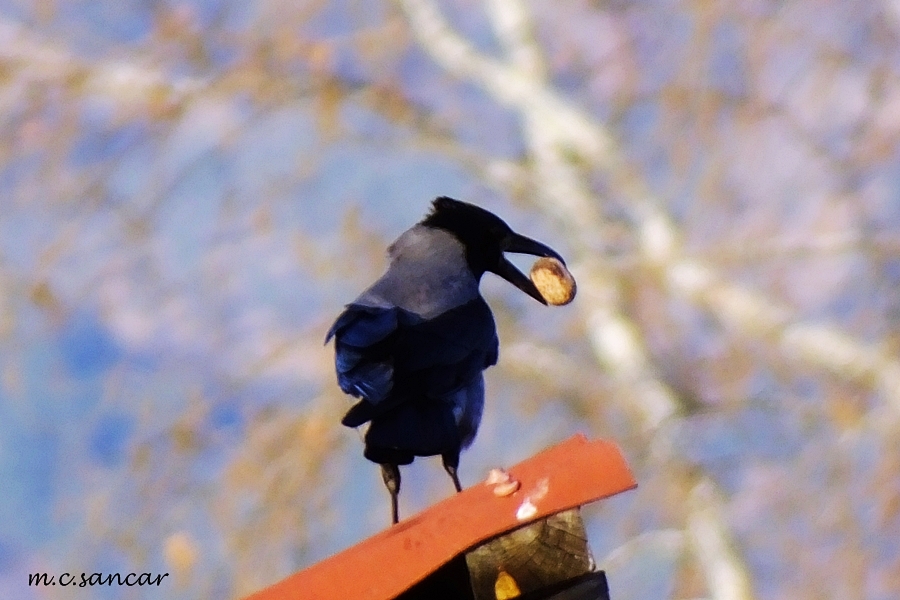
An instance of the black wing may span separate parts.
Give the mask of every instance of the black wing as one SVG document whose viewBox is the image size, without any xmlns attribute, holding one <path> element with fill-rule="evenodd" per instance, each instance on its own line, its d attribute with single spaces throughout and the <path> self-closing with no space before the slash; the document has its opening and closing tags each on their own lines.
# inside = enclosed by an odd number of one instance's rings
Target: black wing
<svg viewBox="0 0 900 600">
<path fill-rule="evenodd" d="M 344 425 L 355 427 L 406 402 L 417 402 L 446 395 L 467 385 L 483 370 L 498 361 L 498 343 L 493 317 L 487 305 L 479 295 L 473 300 L 427 320 L 400 308 L 385 308 L 350 304 L 330 329 L 326 341 L 335 336 L 335 359 L 338 382 L 343 391 L 364 400 L 351 408 L 343 420 Z"/>
</svg>

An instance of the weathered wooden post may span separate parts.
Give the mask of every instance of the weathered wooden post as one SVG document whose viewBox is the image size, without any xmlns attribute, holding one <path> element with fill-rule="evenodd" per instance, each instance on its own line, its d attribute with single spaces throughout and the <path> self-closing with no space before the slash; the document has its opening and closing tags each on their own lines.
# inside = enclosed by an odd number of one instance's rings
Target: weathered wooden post
<svg viewBox="0 0 900 600">
<path fill-rule="evenodd" d="M 471 487 L 334 556 L 293 575 L 251 596 L 249 600 L 511 600 L 607 600 L 609 596 L 604 572 L 596 572 L 578 507 L 633 488 L 637 485 L 618 449 L 613 443 L 576 436 L 509 469 L 492 473 L 489 481 Z"/>
</svg>

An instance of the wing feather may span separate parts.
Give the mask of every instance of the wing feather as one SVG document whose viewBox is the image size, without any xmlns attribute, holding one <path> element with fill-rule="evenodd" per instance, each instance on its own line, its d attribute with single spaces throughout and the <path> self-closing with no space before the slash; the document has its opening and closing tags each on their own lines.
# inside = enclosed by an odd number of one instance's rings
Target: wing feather
<svg viewBox="0 0 900 600">
<path fill-rule="evenodd" d="M 479 295 L 473 300 L 427 320 L 397 307 L 385 308 L 352 304 L 339 316 L 327 335 L 336 339 L 336 367 L 339 385 L 344 392 L 362 399 L 345 417 L 344 424 L 356 426 L 408 402 L 421 402 L 442 397 L 469 385 L 486 368 L 496 363 L 498 347 L 495 325 L 489 307 Z"/>
</svg>

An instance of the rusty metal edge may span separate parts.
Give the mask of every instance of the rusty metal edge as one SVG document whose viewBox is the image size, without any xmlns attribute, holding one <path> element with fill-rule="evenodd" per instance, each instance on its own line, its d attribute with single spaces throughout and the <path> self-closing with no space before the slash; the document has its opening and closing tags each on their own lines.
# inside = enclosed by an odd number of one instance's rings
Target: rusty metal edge
<svg viewBox="0 0 900 600">
<path fill-rule="evenodd" d="M 618 447 L 612 442 L 601 440 L 589 441 L 580 434 L 545 450 L 507 470 L 521 484 L 519 490 L 509 496 L 497 497 L 490 486 L 480 482 L 446 499 L 378 534 L 249 596 L 245 600 L 346 600 L 387 600 L 398 595 L 456 556 L 491 538 L 527 523 L 635 488 L 637 484 Z M 536 512 L 523 520 L 515 515 L 527 499 L 534 505 Z"/>
</svg>

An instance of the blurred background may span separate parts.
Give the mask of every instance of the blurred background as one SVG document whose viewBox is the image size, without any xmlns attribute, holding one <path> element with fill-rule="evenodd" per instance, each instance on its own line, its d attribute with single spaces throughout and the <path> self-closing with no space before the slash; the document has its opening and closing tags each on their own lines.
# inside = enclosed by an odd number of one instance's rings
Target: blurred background
<svg viewBox="0 0 900 600">
<path fill-rule="evenodd" d="M 487 372 L 488 402 L 480 436 L 461 461 L 465 486 L 579 431 L 620 443 L 641 487 L 585 510 L 591 543 L 616 599 L 897 599 L 900 587 L 900 2 L 794 1 L 292 0 L 150 2 L 138 0 L 0 0 L 0 595 L 4 598 L 239 598 L 385 528 L 390 509 L 377 467 L 363 460 L 359 434 L 338 424 L 350 402 L 337 388 L 324 334 L 340 309 L 383 271 L 386 245 L 425 214 L 433 197 L 445 194 L 478 203 L 565 255 L 579 283 L 579 297 L 568 307 L 546 309 L 491 274 L 481 284 L 500 328 L 501 363 Z M 29 572 L 171 572 L 161 588 L 28 588 Z M 453 492 L 438 460 L 420 460 L 405 472 L 400 514 L 410 515 Z"/>
</svg>

